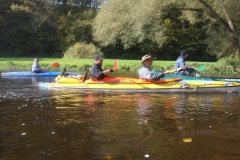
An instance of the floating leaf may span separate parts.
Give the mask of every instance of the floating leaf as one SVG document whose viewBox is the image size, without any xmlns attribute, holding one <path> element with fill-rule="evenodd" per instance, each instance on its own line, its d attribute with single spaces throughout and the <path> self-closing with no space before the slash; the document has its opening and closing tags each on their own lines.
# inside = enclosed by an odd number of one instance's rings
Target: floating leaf
<svg viewBox="0 0 240 160">
<path fill-rule="evenodd" d="M 192 142 L 192 138 L 185 138 L 184 137 L 183 142 Z"/>
</svg>

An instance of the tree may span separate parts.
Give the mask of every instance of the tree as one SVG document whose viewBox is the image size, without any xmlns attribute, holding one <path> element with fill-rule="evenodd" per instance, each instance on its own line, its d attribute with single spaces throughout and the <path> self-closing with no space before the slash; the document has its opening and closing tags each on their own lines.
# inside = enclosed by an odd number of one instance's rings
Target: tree
<svg viewBox="0 0 240 160">
<path fill-rule="evenodd" d="M 73 45 L 77 42 L 85 42 L 90 43 L 92 40 L 92 20 L 96 13 L 95 9 L 83 8 L 79 6 L 69 5 L 70 4 L 61 5 L 62 1 L 59 0 L 59 4 L 51 4 L 52 0 L 48 1 L 45 0 L 33 1 L 26 0 L 18 1 L 0 0 L 0 50 L 1 56 L 21 57 L 32 56 L 45 56 L 49 57 L 54 56 L 61 56 L 63 52 L 67 50 L 69 46 Z"/>
<path fill-rule="evenodd" d="M 208 47 L 208 52 L 218 55 L 220 57 L 239 52 L 240 47 L 239 32 L 240 28 L 239 19 L 239 6 L 237 0 L 220 0 L 216 1 L 210 0 L 160 0 L 111 0 L 108 4 L 102 5 L 102 7 L 95 19 L 94 24 L 94 30 L 93 34 L 96 41 L 99 41 L 102 46 L 106 46 L 110 44 L 115 45 L 120 38 L 125 48 L 129 48 L 143 42 L 146 38 L 158 44 L 160 47 L 164 45 L 168 39 L 169 28 L 164 23 L 166 17 L 163 15 L 167 12 L 177 10 L 181 11 L 182 20 L 188 20 L 192 25 L 203 21 L 204 25 L 202 27 L 205 31 L 207 35 L 205 42 Z M 183 32 L 185 28 L 183 30 L 179 30 L 179 32 Z"/>
</svg>

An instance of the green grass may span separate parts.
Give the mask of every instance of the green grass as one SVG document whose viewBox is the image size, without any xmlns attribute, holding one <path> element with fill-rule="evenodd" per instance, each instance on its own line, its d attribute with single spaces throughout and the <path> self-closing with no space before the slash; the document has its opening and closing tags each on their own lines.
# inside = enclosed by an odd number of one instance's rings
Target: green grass
<svg viewBox="0 0 240 160">
<path fill-rule="evenodd" d="M 67 71 L 77 71 L 82 72 L 85 70 L 90 68 L 93 64 L 93 59 L 83 59 L 63 58 L 40 58 L 39 65 L 46 69 L 48 69 L 54 62 L 58 62 L 60 65 L 60 67 L 50 69 L 52 70 L 59 71 L 63 71 L 61 70 L 66 67 Z M 0 58 L 0 71 L 30 71 L 33 62 L 33 58 Z M 128 72 L 137 73 L 137 71 L 141 66 L 141 60 L 126 60 L 118 59 L 119 67 L 120 67 L 119 71 L 124 72 Z M 216 63 L 217 62 L 199 62 L 187 61 L 187 64 L 195 63 L 193 66 L 197 68 L 203 65 L 206 65 L 206 69 L 201 73 L 223 74 L 224 74 L 232 73 L 227 70 L 226 71 L 226 72 L 219 72 L 219 68 Z M 175 61 L 164 61 L 154 60 L 152 68 L 154 70 L 163 71 L 170 70 L 174 69 Z M 104 69 L 109 69 L 113 67 L 114 65 L 115 59 L 104 59 L 103 66 Z"/>
<path fill-rule="evenodd" d="M 215 75 L 228 74 L 235 74 L 235 75 L 240 73 L 240 63 L 238 59 L 237 60 L 227 58 L 219 60 L 218 62 L 201 62 L 187 61 L 187 64 L 195 63 L 193 66 L 197 68 L 204 65 L 207 67 L 200 73 L 204 74 L 211 75 L 217 74 Z M 61 66 L 50 70 L 56 70 L 60 71 L 65 68 L 69 71 L 79 71 L 81 72 L 91 67 L 93 63 L 93 59 L 83 59 L 63 58 L 40 58 L 39 65 L 47 69 L 55 62 L 58 62 Z M 30 71 L 33 62 L 33 58 L 0 58 L 0 71 Z M 136 72 L 141 66 L 141 60 L 126 60 L 118 59 L 119 67 L 120 67 L 119 72 L 124 73 L 124 72 L 129 73 L 127 72 L 138 73 Z M 154 60 L 152 68 L 154 70 L 163 71 L 170 70 L 174 69 L 175 61 L 166 61 Z M 114 66 L 115 59 L 104 59 L 103 68 L 108 70 Z"/>
<path fill-rule="evenodd" d="M 54 70 L 62 70 L 62 68 L 67 68 L 67 70 L 80 71 L 82 71 L 91 67 L 93 63 L 93 59 L 87 59 L 57 58 L 40 58 L 39 64 L 45 68 L 49 68 L 50 67 L 52 63 L 57 62 L 60 64 L 60 67 Z M 0 58 L 0 70 L 30 70 L 31 67 L 33 62 L 33 58 Z M 118 61 L 120 69 L 120 70 L 125 71 L 137 71 L 141 66 L 141 60 L 123 60 L 119 59 Z M 175 61 L 164 61 L 154 60 L 153 64 L 152 69 L 162 71 L 174 69 Z M 103 68 L 108 69 L 113 67 L 115 60 L 116 59 L 104 59 L 103 66 Z M 214 65 L 214 62 L 194 62 L 196 63 L 193 67 L 198 67 L 204 65 L 208 66 L 209 65 Z M 187 65 L 193 63 L 193 61 L 187 61 Z"/>
</svg>

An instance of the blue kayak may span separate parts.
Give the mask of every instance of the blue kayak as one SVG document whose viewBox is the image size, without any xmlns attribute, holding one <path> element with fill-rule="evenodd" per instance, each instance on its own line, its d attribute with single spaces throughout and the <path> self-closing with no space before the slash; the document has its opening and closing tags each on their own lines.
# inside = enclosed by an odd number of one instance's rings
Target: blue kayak
<svg viewBox="0 0 240 160">
<path fill-rule="evenodd" d="M 33 73 L 25 71 L 20 71 L 16 72 L 2 72 L 2 74 L 1 74 L 3 77 L 8 76 L 57 76 L 62 74 L 62 72 L 51 71 L 47 71 L 39 73 Z M 70 74 L 68 75 L 78 75 L 83 73 L 81 72 L 66 72 Z"/>
</svg>

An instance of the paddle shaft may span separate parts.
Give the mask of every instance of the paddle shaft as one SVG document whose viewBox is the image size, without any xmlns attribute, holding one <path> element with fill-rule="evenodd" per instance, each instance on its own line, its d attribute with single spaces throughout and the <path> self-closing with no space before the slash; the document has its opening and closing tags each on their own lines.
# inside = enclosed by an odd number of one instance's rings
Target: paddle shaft
<svg viewBox="0 0 240 160">
<path fill-rule="evenodd" d="M 182 69 L 184 69 L 188 67 L 194 65 L 192 64 L 188 65 L 172 70 L 166 71 L 164 73 L 166 74 L 173 73 Z"/>
</svg>

